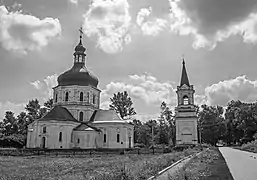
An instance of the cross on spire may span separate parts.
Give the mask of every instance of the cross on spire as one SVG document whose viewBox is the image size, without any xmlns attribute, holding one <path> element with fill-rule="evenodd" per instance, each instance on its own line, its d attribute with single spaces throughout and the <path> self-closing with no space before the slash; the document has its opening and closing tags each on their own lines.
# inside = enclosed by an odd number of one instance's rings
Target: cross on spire
<svg viewBox="0 0 257 180">
<path fill-rule="evenodd" d="M 80 34 L 80 38 L 82 38 L 83 34 L 83 30 L 82 25 L 79 29 Z"/>
</svg>

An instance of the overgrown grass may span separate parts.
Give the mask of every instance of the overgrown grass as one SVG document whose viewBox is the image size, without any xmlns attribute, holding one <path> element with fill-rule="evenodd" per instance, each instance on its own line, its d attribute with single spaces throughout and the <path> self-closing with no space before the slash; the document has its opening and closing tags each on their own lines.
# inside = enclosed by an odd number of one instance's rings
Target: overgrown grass
<svg viewBox="0 0 257 180">
<path fill-rule="evenodd" d="M 212 147 L 208 150 L 203 152 L 203 153 L 198 156 L 191 159 L 187 165 L 186 165 L 174 175 L 169 177 L 169 180 L 233 180 L 233 178 L 229 171 L 229 170 L 223 157 L 217 148 Z"/>
<path fill-rule="evenodd" d="M 198 148 L 184 150 L 183 152 L 175 152 L 167 154 L 157 155 L 105 155 L 90 157 L 81 156 L 83 157 L 76 156 L 72 158 L 62 157 L 47 157 L 42 156 L 36 157 L 0 157 L 0 174 L 2 179 L 11 180 L 22 179 L 26 180 L 37 179 L 44 179 L 51 180 L 55 179 L 70 180 L 119 180 L 135 180 L 146 179 L 152 175 L 158 174 L 157 172 L 170 165 L 181 158 L 200 151 Z"/>
<path fill-rule="evenodd" d="M 254 141 L 250 142 L 249 142 L 246 144 L 244 144 L 240 147 L 236 147 L 236 149 L 238 149 L 251 152 L 257 153 L 257 140 Z"/>
</svg>

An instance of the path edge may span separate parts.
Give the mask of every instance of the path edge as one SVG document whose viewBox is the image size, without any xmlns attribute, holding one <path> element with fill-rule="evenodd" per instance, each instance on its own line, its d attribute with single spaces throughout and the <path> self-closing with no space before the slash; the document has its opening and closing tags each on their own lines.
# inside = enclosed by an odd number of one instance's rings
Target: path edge
<svg viewBox="0 0 257 180">
<path fill-rule="evenodd" d="M 177 161 L 171 165 L 160 171 L 155 175 L 154 175 L 147 179 L 148 180 L 152 180 L 158 176 L 159 176 L 170 169 L 178 164 L 183 161 L 189 158 L 193 158 L 199 155 L 205 151 L 209 149 L 210 148 L 208 148 L 204 150 L 195 154 L 190 155 L 183 158 Z"/>
</svg>

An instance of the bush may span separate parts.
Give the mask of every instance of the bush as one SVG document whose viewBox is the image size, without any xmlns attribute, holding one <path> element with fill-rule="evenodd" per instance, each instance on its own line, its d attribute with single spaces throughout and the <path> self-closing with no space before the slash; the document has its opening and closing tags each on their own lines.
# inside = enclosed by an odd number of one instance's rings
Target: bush
<svg viewBox="0 0 257 180">
<path fill-rule="evenodd" d="M 0 138 L 0 146 L 4 148 L 5 147 L 23 148 L 25 146 L 26 142 L 26 136 L 24 135 L 18 134 L 14 134 L 9 136 L 4 136 Z"/>
</svg>

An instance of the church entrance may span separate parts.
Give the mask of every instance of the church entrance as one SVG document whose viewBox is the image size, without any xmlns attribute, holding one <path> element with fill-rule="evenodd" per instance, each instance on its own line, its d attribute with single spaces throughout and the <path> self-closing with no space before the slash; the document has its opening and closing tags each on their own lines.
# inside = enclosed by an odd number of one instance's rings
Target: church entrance
<svg viewBox="0 0 257 180">
<path fill-rule="evenodd" d="M 42 137 L 41 142 L 41 148 L 46 148 L 46 137 Z"/>
</svg>

